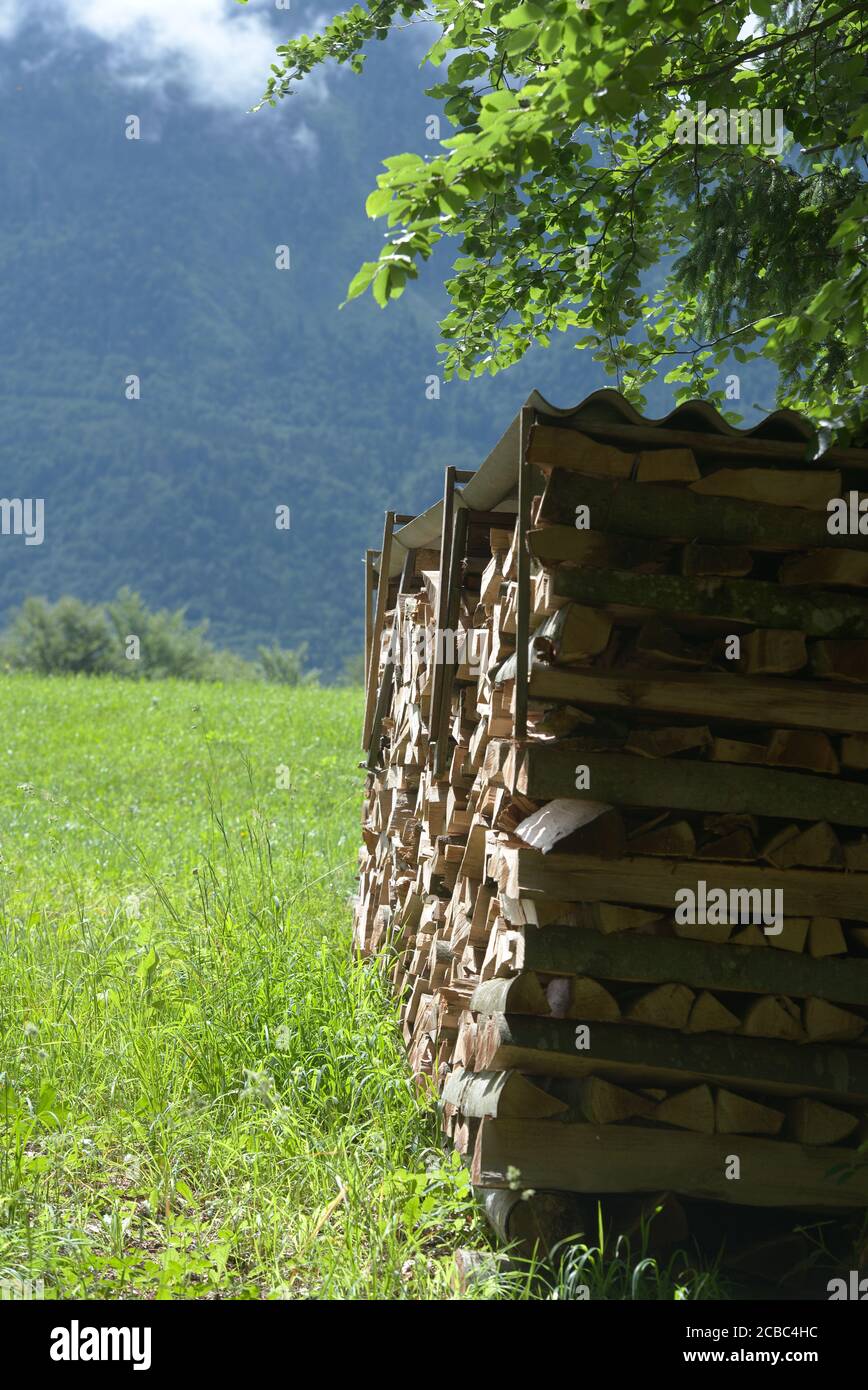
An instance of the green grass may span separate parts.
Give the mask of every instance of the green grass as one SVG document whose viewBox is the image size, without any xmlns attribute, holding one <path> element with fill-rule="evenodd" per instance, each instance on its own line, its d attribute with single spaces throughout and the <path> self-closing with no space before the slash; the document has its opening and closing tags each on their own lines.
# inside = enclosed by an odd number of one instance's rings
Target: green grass
<svg viewBox="0 0 868 1390">
<path fill-rule="evenodd" d="M 19 677 L 0 679 L 0 1278 L 44 1279 L 46 1297 L 439 1298 L 451 1296 L 452 1251 L 488 1243 L 463 1170 L 438 1148 L 436 1117 L 411 1084 L 387 984 L 379 968 L 351 960 L 349 903 L 358 845 L 360 692 Z M 474 1289 L 474 1297 L 553 1296 L 523 1275 L 497 1273 Z M 596 1285 L 606 1297 L 606 1262 L 584 1259 Z M 653 1288 L 645 1296 L 672 1297 L 671 1280 Z M 555 1297 L 573 1297 L 574 1270 Z"/>
</svg>

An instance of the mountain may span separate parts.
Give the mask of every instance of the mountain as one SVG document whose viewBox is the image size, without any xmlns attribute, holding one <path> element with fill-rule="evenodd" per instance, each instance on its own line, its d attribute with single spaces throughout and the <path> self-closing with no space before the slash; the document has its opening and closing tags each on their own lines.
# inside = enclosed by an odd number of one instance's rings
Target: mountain
<svg viewBox="0 0 868 1390">
<path fill-rule="evenodd" d="M 361 556 L 380 534 L 386 504 L 418 512 L 437 497 L 445 464 L 475 467 L 535 386 L 557 404 L 573 404 L 607 380 L 590 358 L 560 341 L 495 379 L 444 385 L 440 400 L 426 400 L 425 377 L 433 373 L 446 258 L 385 313 L 366 301 L 338 308 L 353 272 L 375 254 L 382 228 L 364 218 L 363 204 L 384 156 L 408 148 L 425 152 L 426 83 L 405 45 L 376 47 L 363 76 L 334 73 L 323 98 L 292 98 L 276 110 L 230 117 L 186 101 L 182 92 L 148 91 L 110 77 L 101 44 L 79 42 L 58 61 L 46 62 L 35 30 L 0 45 L 0 496 L 45 498 L 45 543 L 26 547 L 21 537 L 0 537 L 0 617 L 29 593 L 103 600 L 125 584 L 139 590 L 149 606 L 187 606 L 191 619 L 209 618 L 215 639 L 250 654 L 258 643 L 309 644 L 311 662 L 332 676 L 361 645 Z M 275 506 L 291 507 L 291 530 L 275 530 Z M 275 269 L 275 247 L 289 246 L 291 269 Z M 142 123 L 139 141 L 124 137 L 130 113 Z M 125 382 L 140 377 L 140 400 L 126 400 Z M 671 406 L 669 391 L 660 389 L 654 409 Z"/>
</svg>

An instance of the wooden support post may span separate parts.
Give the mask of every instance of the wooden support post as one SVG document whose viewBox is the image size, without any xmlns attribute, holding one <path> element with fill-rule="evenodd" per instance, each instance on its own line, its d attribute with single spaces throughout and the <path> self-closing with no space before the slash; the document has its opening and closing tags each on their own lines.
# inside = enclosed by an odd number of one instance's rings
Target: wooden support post
<svg viewBox="0 0 868 1390">
<path fill-rule="evenodd" d="M 524 407 L 521 413 L 519 450 L 518 515 L 516 634 L 514 708 L 514 737 L 518 740 L 525 739 L 527 734 L 528 685 L 528 657 L 530 614 L 530 557 L 526 539 L 530 521 L 530 472 L 526 457 L 527 449 L 535 414 L 533 407 Z"/>
<path fill-rule="evenodd" d="M 434 655 L 429 714 L 429 740 L 433 745 L 438 735 L 437 721 L 439 717 L 440 701 L 443 674 L 438 635 L 445 625 L 448 580 L 453 519 L 455 476 L 456 471 L 453 466 L 448 466 L 445 471 L 443 505 L 441 523 L 441 543 L 436 625 L 434 637 Z"/>
<path fill-rule="evenodd" d="M 364 622 L 365 644 L 365 651 L 364 668 L 366 689 L 370 662 L 372 635 L 373 613 L 374 573 L 373 561 L 376 551 L 367 548 L 364 559 L 365 571 L 364 597 L 365 603 Z"/>
<path fill-rule="evenodd" d="M 368 750 L 367 769 L 372 772 L 376 767 L 379 760 L 379 743 L 382 721 L 389 704 L 389 696 L 393 685 L 396 660 L 395 656 L 399 624 L 398 601 L 402 593 L 407 592 L 409 580 L 414 572 L 416 550 L 407 550 L 396 597 L 396 603 L 390 640 L 389 658 L 384 668 L 378 691 L 371 728 Z"/>
<path fill-rule="evenodd" d="M 371 647 L 368 666 L 365 713 L 363 735 L 363 748 L 368 750 L 375 706 L 378 690 L 377 674 L 379 665 L 380 645 L 388 597 L 392 536 L 394 525 L 394 513 L 388 510 L 385 514 L 383 539 L 380 560 L 376 607 L 371 638 Z"/>
<path fill-rule="evenodd" d="M 439 702 L 436 716 L 433 769 L 435 777 L 441 775 L 447 762 L 451 693 L 457 662 L 455 648 L 456 634 L 460 609 L 460 590 L 461 568 L 465 556 L 468 530 L 468 515 L 466 509 L 462 508 L 454 515 L 446 592 L 445 621 L 436 634 L 436 648 L 441 678 Z"/>
</svg>

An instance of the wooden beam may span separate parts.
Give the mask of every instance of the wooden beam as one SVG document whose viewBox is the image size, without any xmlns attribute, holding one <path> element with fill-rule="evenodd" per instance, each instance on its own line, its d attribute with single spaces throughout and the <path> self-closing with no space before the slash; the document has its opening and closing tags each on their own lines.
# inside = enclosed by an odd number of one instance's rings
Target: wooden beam
<svg viewBox="0 0 868 1390">
<path fill-rule="evenodd" d="M 516 638 L 514 704 L 514 735 L 516 739 L 525 739 L 527 735 L 528 685 L 528 650 L 530 626 L 530 557 L 526 540 L 530 522 L 531 487 L 527 451 L 535 413 L 533 407 L 525 407 L 521 410 L 518 470 L 518 524 Z"/>
<path fill-rule="evenodd" d="M 631 424 L 625 421 L 599 420 L 584 412 L 575 418 L 575 427 L 556 421 L 550 422 L 563 429 L 577 428 L 593 438 L 646 450 L 656 447 L 672 447 L 689 448 L 703 455 L 745 461 L 761 457 L 823 469 L 843 467 L 868 469 L 868 450 L 833 446 L 813 460 L 811 441 L 785 441 L 738 434 L 728 435 L 662 427 L 649 424 Z M 544 419 L 551 419 L 540 412 Z"/>
<path fill-rule="evenodd" d="M 863 693 L 842 690 L 839 686 L 819 681 L 803 682 L 765 677 L 741 677 L 724 673 L 667 672 L 654 674 L 636 668 L 614 671 L 575 670 L 535 667 L 530 678 L 530 699 L 559 701 L 575 705 L 625 709 L 638 716 L 646 712 L 778 726 L 815 729 L 830 733 L 868 733 L 868 701 Z"/>
<path fill-rule="evenodd" d="M 579 1024 L 572 1020 L 496 1014 L 479 1019 L 475 1064 L 481 1071 L 515 1069 L 530 1075 L 568 1077 L 600 1075 L 619 1084 L 641 1088 L 683 1086 L 705 1081 L 760 1094 L 835 1096 L 840 1100 L 862 1105 L 868 1098 L 868 1050 L 862 1047 L 807 1043 L 801 1044 L 719 1033 L 692 1034 L 620 1021 Z M 589 1048 L 577 1051 L 577 1026 L 589 1028 Z"/>
<path fill-rule="evenodd" d="M 561 798 L 591 799 L 616 805 L 707 812 L 732 812 L 862 827 L 868 827 L 868 785 L 808 774 L 748 766 L 673 759 L 649 759 L 612 751 L 590 752 L 594 740 L 588 738 L 516 750 L 514 775 L 509 762 L 503 772 L 510 788 L 539 802 Z M 589 768 L 588 788 L 577 790 L 575 770 L 580 764 Z"/>
<path fill-rule="evenodd" d="M 677 619 L 704 617 L 740 624 L 747 623 L 765 628 L 797 630 L 817 638 L 835 637 L 862 638 L 868 635 L 868 604 L 843 593 L 804 593 L 765 582 L 743 579 L 697 579 L 675 575 L 654 575 L 594 569 L 557 568 L 554 578 L 554 593 L 593 606 L 627 606 L 641 613 L 653 612 Z"/>
<path fill-rule="evenodd" d="M 399 597 L 405 592 L 415 567 L 415 550 L 407 550 L 398 586 L 390 640 L 390 653 L 381 678 L 369 733 L 367 769 L 373 772 L 379 761 L 379 744 L 381 725 L 387 711 L 393 690 L 395 666 L 395 651 L 399 626 Z"/>
<path fill-rule="evenodd" d="M 443 678 L 443 665 L 437 643 L 436 632 L 445 628 L 448 597 L 448 582 L 453 524 L 455 478 L 456 471 L 453 465 L 445 468 L 441 531 L 440 560 L 435 639 L 435 655 L 432 675 L 429 714 L 429 738 L 432 743 L 436 740 L 438 732 L 437 723 L 440 711 L 440 702 Z"/>
<path fill-rule="evenodd" d="M 854 1161 L 854 1150 L 837 1147 L 809 1147 L 790 1142 L 741 1136 L 669 1132 L 645 1128 L 486 1118 L 481 1122 L 472 1163 L 472 1181 L 480 1187 L 509 1187 L 512 1171 L 519 1171 L 523 1187 L 588 1193 L 668 1191 L 684 1196 L 765 1208 L 790 1207 L 822 1211 L 858 1209 L 868 1204 L 868 1166 Z M 728 1160 L 735 1153 L 741 1161 L 738 1178 L 727 1177 Z M 842 1180 L 829 1170 L 840 1170 L 842 1163 L 854 1169 Z"/>
<path fill-rule="evenodd" d="M 688 888 L 695 892 L 700 880 L 719 888 L 782 890 L 785 916 L 812 916 L 831 915 L 859 921 L 868 921 L 868 874 L 821 870 L 758 868 L 749 865 L 637 856 L 614 860 L 591 855 L 543 854 L 535 850 L 500 845 L 497 852 L 496 873 L 501 891 L 512 897 L 539 895 L 566 902 L 618 902 L 630 905 L 659 906 L 674 911 L 676 890 Z"/>
<path fill-rule="evenodd" d="M 461 588 L 460 584 L 462 563 L 465 557 L 468 529 L 467 511 L 461 507 L 454 515 L 446 586 L 445 621 L 435 634 L 435 643 L 442 646 L 439 661 L 441 675 L 439 694 L 439 705 L 431 724 L 434 747 L 433 770 L 435 777 L 441 776 L 446 765 L 450 720 L 450 709 L 452 690 L 457 665 L 454 650 L 460 607 Z M 452 645 L 451 653 L 447 655 L 446 649 L 447 641 Z"/>
<path fill-rule="evenodd" d="M 791 952 L 770 952 L 753 947 L 703 943 L 699 941 L 624 933 L 606 936 L 587 928 L 554 926 L 524 931 L 524 969 L 531 971 L 561 975 L 577 974 L 610 981 L 656 983 L 678 982 L 697 988 L 753 994 L 781 994 L 809 997 L 868 1007 L 868 961 L 854 959 L 816 959 Z"/>
<path fill-rule="evenodd" d="M 365 569 L 364 594 L 364 624 L 365 658 L 364 666 L 366 687 L 370 664 L 373 617 L 374 572 L 373 559 L 376 553 L 373 549 L 366 549 L 364 563 Z"/>
<path fill-rule="evenodd" d="M 379 665 L 380 645 L 385 617 L 388 595 L 392 537 L 394 525 L 394 512 L 386 511 L 378 579 L 376 607 L 371 636 L 371 649 L 369 655 L 362 747 L 367 750 L 370 745 L 372 723 L 379 689 L 377 678 Z"/>
<path fill-rule="evenodd" d="M 830 535 L 825 513 L 744 501 L 740 499 L 708 497 L 680 488 L 585 476 L 557 468 L 551 473 L 535 524 L 575 525 L 577 505 L 586 505 L 590 511 L 590 525 L 593 530 L 643 538 L 730 545 L 773 551 L 791 551 L 813 548 L 846 548 L 859 551 L 868 549 L 868 536 Z"/>
</svg>

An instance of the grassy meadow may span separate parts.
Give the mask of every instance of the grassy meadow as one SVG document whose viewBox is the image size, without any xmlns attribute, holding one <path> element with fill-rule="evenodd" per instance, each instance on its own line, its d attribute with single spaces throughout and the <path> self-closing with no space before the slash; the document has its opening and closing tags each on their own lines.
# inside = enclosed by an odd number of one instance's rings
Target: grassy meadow
<svg viewBox="0 0 868 1390">
<path fill-rule="evenodd" d="M 382 970 L 351 960 L 349 903 L 358 844 L 360 691 L 17 676 L 0 678 L 0 1279 L 43 1280 L 48 1298 L 449 1298 L 454 1249 L 488 1242 L 462 1170 L 437 1147 L 436 1116 L 411 1083 Z M 576 1260 L 555 1292 L 513 1272 L 479 1283 L 471 1297 L 572 1297 Z M 642 1296 L 627 1266 L 584 1250 L 579 1264 L 605 1297 Z M 649 1267 L 649 1297 L 703 1296 Z"/>
</svg>

